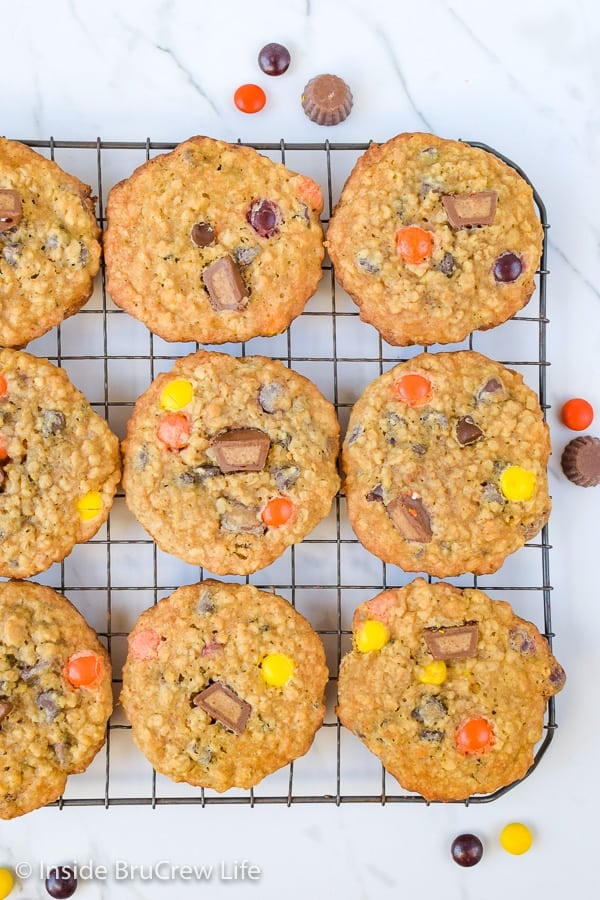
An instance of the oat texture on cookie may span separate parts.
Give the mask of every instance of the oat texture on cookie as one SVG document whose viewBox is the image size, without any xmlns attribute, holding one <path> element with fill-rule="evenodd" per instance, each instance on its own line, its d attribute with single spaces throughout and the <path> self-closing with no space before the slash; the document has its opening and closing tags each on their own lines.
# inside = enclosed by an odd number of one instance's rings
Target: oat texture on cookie
<svg viewBox="0 0 600 900">
<path fill-rule="evenodd" d="M 104 241 L 109 291 L 115 302 L 166 340 L 218 344 L 280 333 L 299 315 L 319 284 L 324 253 L 320 214 L 324 203 L 319 186 L 310 178 L 293 172 L 248 147 L 196 136 L 181 144 L 173 152 L 155 157 L 111 190 L 107 207 L 108 225 Z"/>
<path fill-rule="evenodd" d="M 21 143 L 0 138 L 0 345 L 6 347 L 21 347 L 43 334 L 80 309 L 92 294 L 94 277 L 98 271 L 101 252 L 91 188 L 65 172 L 56 164 Z"/>
<path fill-rule="evenodd" d="M 157 770 L 174 780 L 223 792 L 233 786 L 247 788 L 308 751 L 325 714 L 324 692 L 328 677 L 323 644 L 306 620 L 284 598 L 244 585 L 208 580 L 196 585 L 182 587 L 140 616 L 130 636 L 121 699 L 136 743 Z"/>
<path fill-rule="evenodd" d="M 255 356 L 237 358 L 217 352 L 200 351 L 177 361 L 171 373 L 162 373 L 137 401 L 123 443 L 124 464 L 123 483 L 129 508 L 163 550 L 217 574 L 247 574 L 269 565 L 291 545 L 300 541 L 328 514 L 339 485 L 336 463 L 339 444 L 339 426 L 333 406 L 323 397 L 314 384 L 276 360 Z"/>
<path fill-rule="evenodd" d="M 541 256 L 543 231 L 534 207 L 532 188 L 516 171 L 492 153 L 458 141 L 445 140 L 430 134 L 401 134 L 381 145 L 373 145 L 358 161 L 344 187 L 330 223 L 326 242 L 338 281 L 360 307 L 360 318 L 374 326 L 391 345 L 447 343 L 462 341 L 471 331 L 499 325 L 523 307 L 535 289 L 534 276 Z"/>
<path fill-rule="evenodd" d="M 535 746 L 542 736 L 546 701 L 564 687 L 565 673 L 551 652 L 547 642 L 534 625 L 516 615 L 508 603 L 493 600 L 477 589 L 461 589 L 442 582 L 430 584 L 420 577 L 405 587 L 386 591 L 356 608 L 353 623 L 353 649 L 342 659 L 338 681 L 338 716 L 368 747 L 407 791 L 418 793 L 428 800 L 451 801 L 490 793 L 523 777 L 533 762 Z M 388 636 L 384 643 L 366 647 L 361 639 L 366 625 L 379 623 Z"/>
<path fill-rule="evenodd" d="M 0 576 L 25 578 L 45 570 L 54 562 L 64 559 L 77 543 L 89 540 L 98 530 L 108 516 L 120 476 L 119 442 L 106 423 L 91 407 L 86 398 L 71 384 L 65 371 L 45 360 L 20 351 L 0 349 Z"/>
<path fill-rule="evenodd" d="M 57 799 L 63 791 L 68 775 L 84 771 L 104 742 L 106 724 L 112 709 L 111 667 L 107 652 L 79 612 L 66 598 L 47 587 L 29 582 L 8 581 L 0 584 L 0 760 L 0 818 L 8 819 L 21 815 Z"/>
<path fill-rule="evenodd" d="M 541 530 L 550 513 L 546 468 L 550 450 L 549 433 L 535 392 L 525 385 L 521 375 L 471 350 L 452 353 L 421 354 L 401 363 L 371 383 L 352 409 L 342 452 L 349 520 L 362 544 L 380 558 L 410 571 L 446 577 L 469 572 L 480 574 L 495 572 L 506 558 Z"/>
</svg>

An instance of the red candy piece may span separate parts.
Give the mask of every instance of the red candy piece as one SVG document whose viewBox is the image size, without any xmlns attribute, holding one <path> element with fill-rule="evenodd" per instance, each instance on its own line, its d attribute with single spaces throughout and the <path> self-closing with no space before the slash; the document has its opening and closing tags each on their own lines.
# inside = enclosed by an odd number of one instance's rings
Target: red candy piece
<svg viewBox="0 0 600 900">
<path fill-rule="evenodd" d="M 396 253 L 407 263 L 416 265 L 421 263 L 432 256 L 433 248 L 433 237 L 431 233 L 417 226 L 409 226 L 399 229 L 396 233 Z"/>
<path fill-rule="evenodd" d="M 461 753 L 468 754 L 472 754 L 483 753 L 489 750 L 495 741 L 492 725 L 484 719 L 476 716 L 465 721 L 459 728 L 456 734 L 456 744 L 457 748 Z"/>
<path fill-rule="evenodd" d="M 4 436 L 0 434 L 0 460 L 4 460 L 8 459 L 8 444 L 7 440 Z"/>
<path fill-rule="evenodd" d="M 137 660 L 148 660 L 157 656 L 158 650 L 162 640 L 160 634 L 153 629 L 148 628 L 130 635 L 129 640 L 129 651 L 132 657 Z"/>
<path fill-rule="evenodd" d="M 409 406 L 415 407 L 423 405 L 430 401 L 432 390 L 432 383 L 425 377 L 415 373 L 411 373 L 402 376 L 392 384 L 392 393 L 395 398 L 403 401 Z"/>
<path fill-rule="evenodd" d="M 294 503 L 286 497 L 280 496 L 272 499 L 267 503 L 262 513 L 262 519 L 265 524 L 270 527 L 278 527 L 287 523 L 294 513 Z"/>
<path fill-rule="evenodd" d="M 588 428 L 592 423 L 594 416 L 594 412 L 593 408 L 589 402 L 581 398 L 572 398 L 563 405 L 561 412 L 562 420 L 565 425 L 572 430 L 578 431 L 582 431 Z"/>
<path fill-rule="evenodd" d="M 235 106 L 244 113 L 251 114 L 259 112 L 265 105 L 266 101 L 266 97 L 265 93 L 261 87 L 255 84 L 246 84 L 241 86 L 235 91 L 234 98 Z"/>
<path fill-rule="evenodd" d="M 67 681 L 74 687 L 94 687 L 101 681 L 104 674 L 104 663 L 102 657 L 96 654 L 82 653 L 70 657 L 65 666 L 64 671 L 64 675 Z"/>
<path fill-rule="evenodd" d="M 168 448 L 176 450 L 182 449 L 188 445 L 191 432 L 191 425 L 187 416 L 182 413 L 172 413 L 162 418 L 157 428 L 157 436 Z"/>
</svg>

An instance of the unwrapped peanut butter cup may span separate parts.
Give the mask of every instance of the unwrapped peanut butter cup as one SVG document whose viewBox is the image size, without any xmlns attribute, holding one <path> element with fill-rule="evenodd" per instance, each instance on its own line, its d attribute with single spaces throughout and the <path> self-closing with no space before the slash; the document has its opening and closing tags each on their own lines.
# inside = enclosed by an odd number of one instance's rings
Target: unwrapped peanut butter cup
<svg viewBox="0 0 600 900">
<path fill-rule="evenodd" d="M 585 487 L 597 486 L 600 482 L 600 438 L 587 435 L 571 440 L 566 446 L 561 457 L 561 465 L 564 473 L 569 480 L 577 485 Z"/>
<path fill-rule="evenodd" d="M 327 126 L 337 125 L 347 118 L 352 108 L 353 98 L 349 87 L 340 77 L 330 74 L 322 74 L 311 79 L 304 88 L 302 99 L 302 106 L 309 119 L 317 124 Z"/>
</svg>

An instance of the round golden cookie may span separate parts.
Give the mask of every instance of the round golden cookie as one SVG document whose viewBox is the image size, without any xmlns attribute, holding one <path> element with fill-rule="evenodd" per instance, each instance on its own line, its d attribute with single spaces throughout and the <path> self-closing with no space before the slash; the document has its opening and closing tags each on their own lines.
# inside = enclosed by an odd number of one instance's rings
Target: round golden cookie
<svg viewBox="0 0 600 900">
<path fill-rule="evenodd" d="M 65 172 L 54 162 L 47 159 L 21 143 L 0 138 L 0 345 L 12 347 L 24 346 L 31 340 L 47 332 L 65 318 L 77 312 L 92 294 L 94 277 L 98 271 L 101 251 L 91 188 Z"/>
<path fill-rule="evenodd" d="M 469 572 L 480 574 L 494 573 L 506 558 L 540 530 L 547 520 L 551 509 L 546 470 L 550 449 L 549 432 L 535 393 L 523 383 L 523 376 L 475 352 L 462 351 L 453 353 L 420 354 L 385 373 L 369 385 L 352 410 L 342 454 L 349 519 L 361 543 L 379 558 L 407 570 L 443 577 Z"/>
<path fill-rule="evenodd" d="M 71 384 L 65 371 L 44 360 L 20 351 L 6 349 L 0 351 L 0 576 L 25 578 L 44 570 L 70 553 L 76 543 L 88 541 L 106 520 L 120 476 L 119 442 L 106 423 L 92 408 L 84 396 Z"/>
<path fill-rule="evenodd" d="M 342 723 L 355 733 L 407 791 L 417 792 L 428 800 L 463 800 L 473 794 L 488 794 L 523 777 L 533 762 L 534 747 L 542 736 L 547 699 L 562 689 L 566 676 L 534 624 L 516 616 L 508 603 L 493 600 L 477 589 L 460 589 L 444 583 L 429 584 L 420 577 L 405 587 L 386 591 L 357 607 L 353 622 L 353 649 L 340 662 L 337 713 Z"/>
<path fill-rule="evenodd" d="M 104 742 L 106 725 L 112 709 L 111 667 L 108 654 L 82 616 L 66 598 L 47 587 L 29 582 L 0 582 L 0 818 L 9 819 L 23 814 L 56 800 L 63 792 L 68 774 L 84 772 Z"/>
<path fill-rule="evenodd" d="M 329 512 L 340 482 L 335 464 L 339 445 L 339 425 L 333 407 L 310 381 L 279 362 L 260 356 L 237 358 L 216 352 L 200 351 L 177 361 L 171 373 L 161 373 L 136 403 L 123 445 L 124 463 L 123 483 L 129 508 L 163 550 L 218 574 L 247 574 L 269 565 L 291 545 L 301 541 Z"/>
<path fill-rule="evenodd" d="M 174 780 L 223 792 L 231 787 L 247 788 L 308 751 L 325 714 L 324 692 L 328 677 L 323 644 L 308 622 L 284 598 L 258 590 L 255 586 L 209 581 L 180 588 L 141 615 L 129 637 L 128 655 L 124 668 L 121 701 L 132 727 L 134 741 L 156 769 Z"/>
<path fill-rule="evenodd" d="M 166 340 L 216 344 L 278 334 L 299 314 L 318 287 L 324 253 L 322 228 L 319 217 L 323 204 L 320 188 L 310 178 L 300 175 L 242 145 L 232 145 L 206 137 L 192 137 L 170 153 L 153 158 L 111 190 L 107 207 L 108 226 L 104 242 L 109 291 L 115 302 Z"/>
<path fill-rule="evenodd" d="M 532 188 L 516 171 L 493 154 L 458 141 L 445 140 L 430 134 L 401 134 L 381 145 L 373 144 L 359 160 L 347 180 L 329 226 L 326 244 L 339 282 L 360 307 L 360 318 L 374 326 L 389 344 L 400 345 L 460 342 L 473 330 L 490 328 L 505 321 L 525 305 L 535 288 L 534 277 L 542 250 L 543 230 L 534 208 Z"/>
</svg>

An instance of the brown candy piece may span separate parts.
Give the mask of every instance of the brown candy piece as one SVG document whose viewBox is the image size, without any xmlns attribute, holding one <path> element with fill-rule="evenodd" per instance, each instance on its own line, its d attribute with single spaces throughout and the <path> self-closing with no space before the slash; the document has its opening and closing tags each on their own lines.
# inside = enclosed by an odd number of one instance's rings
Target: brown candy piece
<svg viewBox="0 0 600 900">
<path fill-rule="evenodd" d="M 0 700 L 0 723 L 8 714 L 12 708 L 12 704 L 9 702 L 4 700 Z"/>
<path fill-rule="evenodd" d="M 251 704 L 238 696 L 236 692 L 222 682 L 215 682 L 207 688 L 194 696 L 192 700 L 193 705 L 201 708 L 220 723 L 239 736 L 244 730 L 252 710 Z"/>
<path fill-rule="evenodd" d="M 466 415 L 459 418 L 456 424 L 456 437 L 457 441 L 460 446 L 466 446 L 474 443 L 484 437 L 483 431 L 475 423 L 471 416 Z"/>
<path fill-rule="evenodd" d="M 470 658 L 476 656 L 478 639 L 478 624 L 468 624 L 463 626 L 454 626 L 438 628 L 428 628 L 423 631 L 423 636 L 429 651 L 435 660 L 450 660 Z"/>
<path fill-rule="evenodd" d="M 566 445 L 561 458 L 561 465 L 564 473 L 569 480 L 579 486 L 588 487 L 600 485 L 600 438 L 587 435 L 575 438 Z"/>
<path fill-rule="evenodd" d="M 0 189 L 0 232 L 5 232 L 16 226 L 20 222 L 22 215 L 22 208 L 19 194 L 16 190 L 10 189 Z"/>
<path fill-rule="evenodd" d="M 441 199 L 450 224 L 453 228 L 460 228 L 472 226 L 490 225 L 494 222 L 498 196 L 495 191 L 480 191 L 466 194 L 442 195 Z"/>
<path fill-rule="evenodd" d="M 248 301 L 247 290 L 238 268 L 230 256 L 225 256 L 216 260 L 205 269 L 202 275 L 203 280 L 209 295 L 211 307 L 218 312 L 228 310 L 243 311 L 247 305 Z"/>
<path fill-rule="evenodd" d="M 352 94 L 348 85 L 340 77 L 330 74 L 322 74 L 310 80 L 305 86 L 302 97 L 302 106 L 309 119 L 317 124 L 327 126 L 337 125 L 346 119 L 352 109 L 353 101 Z"/>
<path fill-rule="evenodd" d="M 494 395 L 500 395 L 504 393 L 504 387 L 500 380 L 492 376 L 481 388 L 477 396 L 477 400 L 484 401 L 490 398 L 496 399 Z"/>
<path fill-rule="evenodd" d="M 202 248 L 210 246 L 215 243 L 215 233 L 213 228 L 208 222 L 200 222 L 193 225 L 191 232 L 191 241 L 197 246 Z"/>
<path fill-rule="evenodd" d="M 230 430 L 219 435 L 213 440 L 212 445 L 220 470 L 224 474 L 247 471 L 262 471 L 265 465 L 270 446 L 270 439 L 268 435 L 259 429 L 251 428 L 241 428 Z"/>
<path fill-rule="evenodd" d="M 386 510 L 393 524 L 404 538 L 422 543 L 429 543 L 432 538 L 432 533 L 429 514 L 422 501 L 419 497 L 414 495 L 400 495 L 395 498 L 387 505 Z"/>
</svg>

